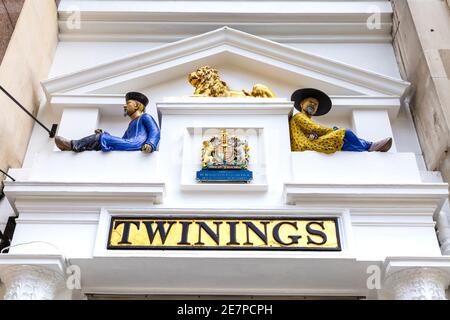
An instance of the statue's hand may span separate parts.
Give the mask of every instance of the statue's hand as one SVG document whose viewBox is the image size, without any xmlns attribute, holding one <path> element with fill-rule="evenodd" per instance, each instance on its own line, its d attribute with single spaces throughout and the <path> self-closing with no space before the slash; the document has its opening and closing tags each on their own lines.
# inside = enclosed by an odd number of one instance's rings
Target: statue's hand
<svg viewBox="0 0 450 320">
<path fill-rule="evenodd" d="M 95 132 L 95 134 L 99 134 L 103 133 L 103 130 L 101 129 L 96 129 Z"/>
<path fill-rule="evenodd" d="M 144 144 L 141 150 L 144 152 L 148 153 L 152 153 L 153 151 L 153 150 L 150 144 Z"/>
<path fill-rule="evenodd" d="M 318 139 L 318 137 L 319 137 L 317 133 L 313 133 L 309 134 L 309 139 L 312 140 Z"/>
</svg>

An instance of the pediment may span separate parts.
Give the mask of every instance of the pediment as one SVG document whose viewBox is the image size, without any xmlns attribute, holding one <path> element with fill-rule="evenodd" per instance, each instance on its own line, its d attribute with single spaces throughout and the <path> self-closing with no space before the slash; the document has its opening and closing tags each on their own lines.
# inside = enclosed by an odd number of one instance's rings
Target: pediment
<svg viewBox="0 0 450 320">
<path fill-rule="evenodd" d="M 401 97 L 410 84 L 400 79 L 396 79 L 332 60 L 310 53 L 227 27 L 223 27 L 217 30 L 172 43 L 136 54 L 126 56 L 122 58 L 90 68 L 44 81 L 43 86 L 50 100 L 53 96 L 122 94 L 131 89 L 147 88 L 178 79 L 185 78 L 188 73 L 203 65 L 210 65 L 218 69 L 222 66 L 247 73 L 250 77 L 256 75 L 262 79 L 274 79 L 290 90 L 302 87 L 315 87 L 335 96 Z M 193 90 L 186 81 L 184 90 Z M 289 96 L 283 90 L 279 96 Z"/>
</svg>

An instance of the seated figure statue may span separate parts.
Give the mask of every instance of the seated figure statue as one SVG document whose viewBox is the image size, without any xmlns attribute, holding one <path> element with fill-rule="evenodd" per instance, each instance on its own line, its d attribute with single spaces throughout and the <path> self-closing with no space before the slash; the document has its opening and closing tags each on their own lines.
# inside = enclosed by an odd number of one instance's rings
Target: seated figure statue
<svg viewBox="0 0 450 320">
<path fill-rule="evenodd" d="M 357 137 L 350 129 L 333 127 L 329 128 L 314 122 L 310 117 L 324 115 L 330 111 L 332 104 L 331 100 L 326 94 L 319 90 L 315 89 L 299 89 L 293 93 L 291 100 L 295 102 L 294 106 L 299 112 L 290 118 L 289 122 L 291 142 L 291 151 L 303 151 L 310 150 L 330 154 L 339 151 L 355 151 L 353 152 L 374 151 L 386 152 L 392 147 L 392 138 L 388 138 L 375 142 L 370 142 Z"/>
<path fill-rule="evenodd" d="M 149 100 L 144 94 L 136 92 L 130 92 L 126 94 L 126 105 L 124 105 L 124 116 L 129 116 L 131 120 L 125 133 L 121 138 L 113 136 L 101 129 L 96 129 L 94 134 L 78 140 L 71 140 L 58 136 L 55 137 L 55 143 L 60 150 L 65 151 L 73 151 L 77 152 L 90 151 L 134 151 L 141 150 L 145 152 L 150 153 L 157 149 L 160 138 L 160 130 L 153 117 L 144 112 Z"/>
</svg>

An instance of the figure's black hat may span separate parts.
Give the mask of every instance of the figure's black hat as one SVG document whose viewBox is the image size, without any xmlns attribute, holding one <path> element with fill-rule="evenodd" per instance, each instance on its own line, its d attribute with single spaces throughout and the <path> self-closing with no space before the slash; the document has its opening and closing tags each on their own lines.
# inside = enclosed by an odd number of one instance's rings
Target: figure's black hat
<svg viewBox="0 0 450 320">
<path fill-rule="evenodd" d="M 291 101 L 295 101 L 294 106 L 298 111 L 302 111 L 300 104 L 304 99 L 309 98 L 314 98 L 319 101 L 319 105 L 317 110 L 314 116 L 319 116 L 327 114 L 330 110 L 332 106 L 332 102 L 328 95 L 321 91 L 317 89 L 309 88 L 299 89 L 294 92 L 291 97 Z"/>
<path fill-rule="evenodd" d="M 148 105 L 149 101 L 149 100 L 144 94 L 137 92 L 128 92 L 126 95 L 126 101 L 131 100 L 135 100 L 141 103 L 146 107 Z"/>
</svg>

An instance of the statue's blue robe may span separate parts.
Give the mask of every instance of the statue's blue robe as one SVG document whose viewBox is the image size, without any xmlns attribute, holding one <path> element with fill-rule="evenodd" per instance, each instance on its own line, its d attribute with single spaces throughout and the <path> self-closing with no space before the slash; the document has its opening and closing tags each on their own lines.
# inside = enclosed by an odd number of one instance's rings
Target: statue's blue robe
<svg viewBox="0 0 450 320">
<path fill-rule="evenodd" d="M 127 129 L 122 138 L 113 136 L 106 132 L 102 133 L 100 138 L 101 148 L 102 151 L 135 151 L 140 150 L 144 144 L 149 144 L 155 152 L 156 151 L 160 138 L 160 130 L 153 117 L 145 113 L 143 115 L 131 121 Z"/>
</svg>

